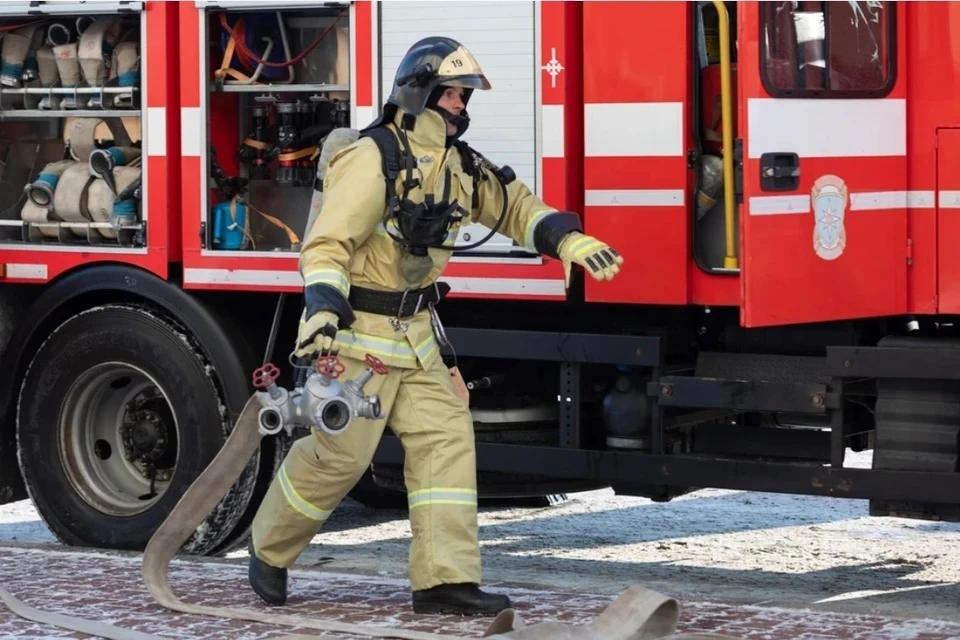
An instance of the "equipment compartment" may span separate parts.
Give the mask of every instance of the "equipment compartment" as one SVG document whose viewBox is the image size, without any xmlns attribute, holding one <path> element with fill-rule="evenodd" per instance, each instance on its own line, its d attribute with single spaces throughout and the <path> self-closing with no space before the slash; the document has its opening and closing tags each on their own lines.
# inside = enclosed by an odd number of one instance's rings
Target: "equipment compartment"
<svg viewBox="0 0 960 640">
<path fill-rule="evenodd" d="M 298 252 L 304 236 L 313 196 L 319 150 L 328 133 L 336 127 L 350 126 L 350 5 L 327 5 L 316 9 L 264 11 L 207 9 L 206 18 L 206 108 L 208 169 L 204 193 L 208 194 L 203 239 L 205 248 L 217 251 L 263 251 Z"/>
<path fill-rule="evenodd" d="M 0 240 L 4 244 L 40 243 L 121 246 L 143 246 L 145 239 L 141 181 L 142 165 L 142 101 L 141 72 L 142 13 L 129 10 L 116 14 L 58 14 L 53 10 L 37 16 L 6 16 L 0 19 Z"/>
</svg>

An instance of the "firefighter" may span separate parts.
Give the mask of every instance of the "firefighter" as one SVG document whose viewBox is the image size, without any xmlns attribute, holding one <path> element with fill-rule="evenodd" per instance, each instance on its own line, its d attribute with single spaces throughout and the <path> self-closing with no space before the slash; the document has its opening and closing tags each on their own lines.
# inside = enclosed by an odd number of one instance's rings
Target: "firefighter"
<svg viewBox="0 0 960 640">
<path fill-rule="evenodd" d="M 582 265 L 597 281 L 613 279 L 624 260 L 612 247 L 583 233 L 578 216 L 549 207 L 519 181 L 505 182 L 495 169 L 463 160 L 468 150 L 458 142 L 470 123 L 466 108 L 473 91 L 492 87 L 472 54 L 457 41 L 439 36 L 418 41 L 403 58 L 382 116 L 363 131 L 384 130 L 416 165 L 401 166 L 396 182 L 385 179 L 384 153 L 373 136 L 363 136 L 333 156 L 322 179 L 323 208 L 307 234 L 300 257 L 305 309 L 301 317 L 295 354 L 306 359 L 336 353 L 345 367 L 340 379 L 351 379 L 363 370 L 367 353 L 380 358 L 389 371 L 370 380 L 365 392 L 379 394 L 384 420 L 359 419 L 335 437 L 316 430 L 293 445 L 266 494 L 253 523 L 249 577 L 253 589 L 269 604 L 285 603 L 287 570 L 369 466 L 386 424 L 399 438 L 405 450 L 405 473 L 412 538 L 408 561 L 413 608 L 418 613 L 494 614 L 511 605 L 508 596 L 480 591 L 481 569 L 478 537 L 475 444 L 471 414 L 439 352 L 443 334 L 433 307 L 450 288 L 439 282 L 461 223 L 477 222 L 493 228 L 502 215 L 500 232 L 531 249 L 562 260 L 568 273 L 572 264 Z M 393 199 L 394 188 L 405 195 Z"/>
</svg>

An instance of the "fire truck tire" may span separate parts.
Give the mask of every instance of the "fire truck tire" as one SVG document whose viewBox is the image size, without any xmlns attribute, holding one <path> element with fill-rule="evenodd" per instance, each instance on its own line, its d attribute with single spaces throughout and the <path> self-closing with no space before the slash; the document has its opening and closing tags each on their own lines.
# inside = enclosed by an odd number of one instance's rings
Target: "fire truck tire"
<svg viewBox="0 0 960 640">
<path fill-rule="evenodd" d="M 21 500 L 27 497 L 25 488 L 17 464 L 15 432 L 7 423 L 0 423 L 0 505 Z"/>
<path fill-rule="evenodd" d="M 110 304 L 85 310 L 60 324 L 39 347 L 25 375 L 18 399 L 17 432 L 21 471 L 30 497 L 47 526 L 64 544 L 126 550 L 141 550 L 195 478 L 204 470 L 226 441 L 231 425 L 216 373 L 190 333 L 184 327 L 150 305 Z M 260 454 L 253 456 L 240 479 L 182 547 L 183 554 L 208 554 L 232 532 L 252 498 Z M 150 475 L 157 476 L 156 495 L 151 495 Z"/>
</svg>

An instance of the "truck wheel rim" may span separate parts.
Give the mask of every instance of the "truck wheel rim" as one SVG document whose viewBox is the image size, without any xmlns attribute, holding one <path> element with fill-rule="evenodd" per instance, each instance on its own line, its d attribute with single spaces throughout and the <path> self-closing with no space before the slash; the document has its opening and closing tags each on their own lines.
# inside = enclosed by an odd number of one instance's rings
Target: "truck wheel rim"
<svg viewBox="0 0 960 640">
<path fill-rule="evenodd" d="M 72 487 L 90 506 L 110 516 L 129 517 L 147 510 L 160 499 L 168 487 L 179 460 L 178 426 L 167 396 L 157 382 L 142 369 L 126 363 L 112 362 L 95 366 L 79 376 L 66 395 L 62 407 L 59 432 L 59 450 L 64 469 Z M 156 479 L 151 489 L 151 473 Z"/>
</svg>

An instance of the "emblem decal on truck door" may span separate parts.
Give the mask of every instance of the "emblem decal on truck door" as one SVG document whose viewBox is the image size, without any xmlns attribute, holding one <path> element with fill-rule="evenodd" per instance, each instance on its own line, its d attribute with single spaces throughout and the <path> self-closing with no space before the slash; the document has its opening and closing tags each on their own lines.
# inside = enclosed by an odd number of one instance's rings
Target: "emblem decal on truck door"
<svg viewBox="0 0 960 640">
<path fill-rule="evenodd" d="M 844 216 L 847 203 L 848 190 L 843 180 L 836 175 L 823 175 L 815 182 L 812 189 L 812 205 L 815 221 L 813 240 L 814 249 L 818 256 L 825 260 L 832 260 L 837 258 L 843 253 L 846 242 L 846 237 L 844 225 Z"/>
</svg>

